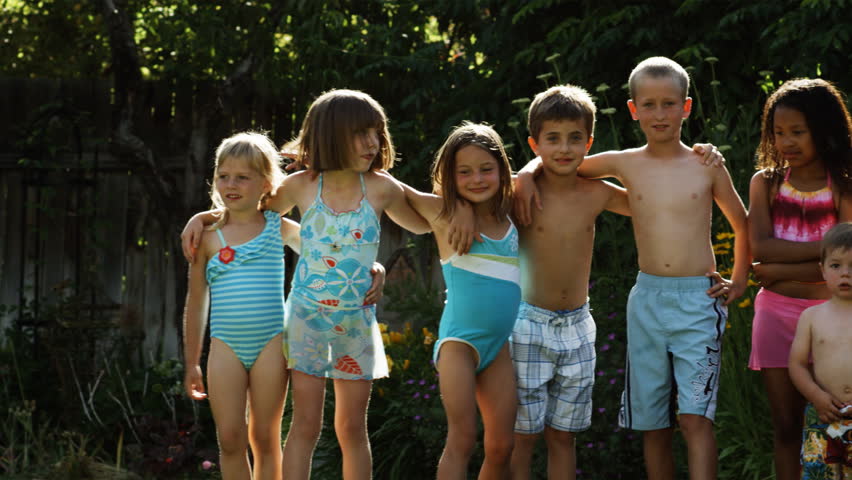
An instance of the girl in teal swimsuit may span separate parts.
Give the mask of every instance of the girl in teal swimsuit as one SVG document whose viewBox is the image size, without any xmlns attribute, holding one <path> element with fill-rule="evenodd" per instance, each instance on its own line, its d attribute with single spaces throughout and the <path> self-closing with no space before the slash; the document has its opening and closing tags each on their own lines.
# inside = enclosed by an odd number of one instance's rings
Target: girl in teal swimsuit
<svg viewBox="0 0 852 480">
<path fill-rule="evenodd" d="M 509 217 L 512 192 L 511 169 L 500 138 L 492 128 L 484 125 L 466 123 L 452 131 L 437 155 L 432 171 L 433 189 L 438 195 L 425 194 L 406 187 L 409 203 L 431 224 L 439 250 L 447 292 L 447 298 L 434 351 L 435 364 L 440 373 L 439 382 L 448 424 L 447 442 L 438 466 L 438 478 L 461 478 L 466 475 L 468 463 L 476 441 L 476 411 L 479 406 L 485 430 L 485 459 L 478 478 L 502 478 L 508 474 L 513 441 L 513 429 L 517 405 L 514 372 L 507 344 L 517 316 L 521 295 L 518 256 L 518 232 Z M 469 254 L 460 256 L 454 252 L 449 240 L 448 223 L 459 200 L 471 203 L 482 242 L 472 244 Z"/>
</svg>

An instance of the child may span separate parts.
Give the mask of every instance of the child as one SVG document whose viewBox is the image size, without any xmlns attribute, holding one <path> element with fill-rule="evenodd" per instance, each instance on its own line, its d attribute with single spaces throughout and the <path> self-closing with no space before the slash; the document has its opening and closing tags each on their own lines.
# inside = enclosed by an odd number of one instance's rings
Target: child
<svg viewBox="0 0 852 480">
<path fill-rule="evenodd" d="M 533 450 L 542 432 L 547 445 L 549 478 L 572 479 L 576 477 L 575 433 L 588 429 L 591 423 L 592 399 L 596 356 L 594 347 L 596 327 L 588 306 L 588 287 L 597 216 L 604 210 L 630 215 L 625 190 L 605 182 L 577 177 L 577 171 L 592 144 L 596 108 L 587 92 L 579 87 L 567 85 L 553 87 L 537 95 L 530 106 L 528 121 L 530 147 L 542 159 L 542 172 L 534 181 L 548 208 L 534 213 L 531 224 L 519 228 L 523 299 L 512 337 L 511 352 L 518 379 L 519 408 L 515 425 L 515 445 L 512 457 L 512 479 L 529 479 Z"/>
<path fill-rule="evenodd" d="M 801 314 L 790 352 L 789 371 L 794 385 L 809 402 L 804 414 L 805 418 L 801 459 L 803 471 L 801 478 L 809 480 L 826 479 L 848 479 L 852 474 L 852 364 L 849 360 L 849 353 L 852 349 L 852 232 L 852 223 L 841 223 L 832 228 L 823 238 L 820 265 L 831 298 L 827 302 L 808 308 Z"/>
<path fill-rule="evenodd" d="M 752 178 L 750 187 L 749 230 L 751 249 L 755 258 L 754 272 L 763 287 L 756 296 L 749 367 L 761 372 L 769 399 L 774 435 L 775 476 L 780 480 L 799 478 L 797 457 L 801 447 L 801 430 L 805 400 L 795 389 L 787 370 L 789 354 L 799 317 L 803 310 L 823 302 L 831 295 L 822 279 L 818 263 L 822 236 L 838 221 L 852 220 L 852 154 L 850 148 L 852 123 L 841 96 L 834 86 L 821 79 L 800 79 L 786 82 L 770 96 L 764 107 L 761 140 L 757 153 L 758 172 Z"/>
<path fill-rule="evenodd" d="M 185 390 L 192 399 L 201 400 L 207 396 L 199 364 L 210 298 L 211 343 L 207 369 L 209 396 L 220 449 L 220 464 L 224 478 L 250 478 L 252 474 L 246 448 L 250 442 L 254 461 L 254 479 L 281 479 L 280 428 L 288 377 L 281 349 L 284 309 L 283 287 L 284 281 L 283 246 L 297 241 L 298 224 L 281 220 L 277 213 L 259 210 L 260 203 L 271 194 L 284 177 L 275 147 L 265 136 L 254 133 L 240 133 L 224 140 L 217 149 L 211 197 L 215 206 L 223 209 L 221 220 L 200 238 L 200 262 L 191 264 L 184 322 Z M 251 405 L 247 427 L 245 414 L 249 396 Z"/>
<path fill-rule="evenodd" d="M 290 479 L 309 479 L 313 451 L 321 430 L 326 378 L 333 378 L 335 393 L 335 430 L 343 455 L 343 476 L 346 480 L 371 477 L 372 461 L 367 433 L 366 414 L 373 379 L 388 376 L 388 367 L 373 305 L 366 304 L 365 296 L 370 286 L 370 268 L 376 257 L 380 235 L 379 219 L 385 210 L 394 221 L 416 233 L 429 232 L 428 224 L 406 203 L 404 190 L 393 179 L 375 171 L 393 166 L 395 155 L 384 110 L 373 98 L 363 92 L 348 90 L 332 90 L 315 99 L 306 116 L 298 138 L 290 144 L 298 149 L 298 161 L 308 165 L 309 170 L 289 175 L 268 202 L 269 209 L 286 214 L 296 205 L 301 213 L 301 251 L 287 304 L 284 350 L 291 376 L 293 417 L 284 451 L 284 477 Z M 192 219 L 186 230 L 198 230 L 202 219 Z"/>
<path fill-rule="evenodd" d="M 660 56 L 641 61 L 629 76 L 631 100 L 627 101 L 632 118 L 638 121 L 647 141 L 644 147 L 616 152 L 607 152 L 586 158 L 579 168 L 580 175 L 592 178 L 609 176 L 617 178 L 627 189 L 639 260 L 640 273 L 628 301 L 628 357 L 625 389 L 620 416 L 621 426 L 643 431 L 644 453 L 649 478 L 673 478 L 672 446 L 674 405 L 669 404 L 672 391 L 677 384 L 679 425 L 687 441 L 690 475 L 692 479 L 716 478 L 717 455 L 712 423 L 715 413 L 720 360 L 721 338 L 726 319 L 725 306 L 744 292 L 750 262 L 747 241 L 746 211 L 725 168 L 705 168 L 680 140 L 681 121 L 689 115 L 692 103 L 687 95 L 689 78 L 684 69 L 674 61 Z M 735 263 L 731 282 L 722 278 L 715 270 L 715 259 L 710 240 L 712 205 L 714 199 L 735 231 Z M 519 174 L 518 190 L 532 190 L 531 174 L 539 161 L 535 161 Z M 723 305 L 719 296 L 728 296 Z"/>
<path fill-rule="evenodd" d="M 440 373 L 439 384 L 448 424 L 447 441 L 438 466 L 437 479 L 466 479 L 467 466 L 476 443 L 476 408 L 481 411 L 485 432 L 485 458 L 478 479 L 507 478 L 512 448 L 512 429 L 517 403 L 514 376 L 508 345 L 520 301 L 517 230 L 509 218 L 512 193 L 511 168 L 500 137 L 492 128 L 484 125 L 465 123 L 452 131 L 438 153 L 432 169 L 433 191 L 439 195 L 422 194 L 406 186 L 408 201 L 429 223 L 435 233 L 447 290 L 447 298 L 439 328 L 439 338 L 434 347 L 435 366 Z M 455 253 L 447 235 L 448 221 L 456 210 L 459 198 L 471 203 L 483 243 L 474 244 L 468 255 L 460 256 Z"/>
</svg>

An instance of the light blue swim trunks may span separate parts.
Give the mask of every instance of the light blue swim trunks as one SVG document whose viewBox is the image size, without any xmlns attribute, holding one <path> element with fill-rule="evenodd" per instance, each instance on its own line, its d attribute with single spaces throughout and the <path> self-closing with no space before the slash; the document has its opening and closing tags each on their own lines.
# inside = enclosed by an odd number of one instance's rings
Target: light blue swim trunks
<svg viewBox="0 0 852 480">
<path fill-rule="evenodd" d="M 671 427 L 674 423 L 675 403 L 673 398 L 676 388 L 677 398 L 676 403 L 677 413 L 699 415 L 713 420 L 715 416 L 721 357 L 721 342 L 727 319 L 727 311 L 721 300 L 709 297 L 706 292 L 714 283 L 709 277 L 660 277 L 640 272 L 629 296 L 627 308 L 628 352 L 625 387 L 619 418 L 620 426 L 637 430 L 653 430 Z"/>
</svg>

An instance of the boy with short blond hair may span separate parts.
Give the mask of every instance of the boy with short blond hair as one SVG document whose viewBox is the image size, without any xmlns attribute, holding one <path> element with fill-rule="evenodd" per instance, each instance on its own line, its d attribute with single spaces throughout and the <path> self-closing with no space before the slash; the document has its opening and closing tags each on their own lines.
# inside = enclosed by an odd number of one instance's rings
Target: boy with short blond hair
<svg viewBox="0 0 852 480">
<path fill-rule="evenodd" d="M 716 479 L 717 451 L 713 427 L 719 376 L 721 339 L 726 320 L 726 305 L 745 291 L 750 260 L 747 239 L 746 211 L 726 168 L 706 168 L 680 139 L 682 120 L 688 117 L 693 102 L 687 95 L 689 77 L 681 66 L 666 57 L 652 57 L 640 63 L 630 75 L 631 98 L 627 106 L 646 137 L 646 146 L 591 156 L 579 168 L 579 174 L 590 178 L 615 177 L 627 188 L 641 272 L 628 300 L 628 361 L 620 421 L 622 426 L 642 431 L 647 474 L 650 479 L 673 479 L 672 445 L 675 408 L 669 403 L 676 384 L 679 425 L 687 442 L 690 479 Z M 735 262 L 731 282 L 717 274 L 710 233 L 713 200 L 719 206 L 735 232 Z M 528 207 L 531 176 L 538 164 L 536 159 L 519 173 L 518 198 L 521 223 Z M 720 296 L 728 297 L 723 306 Z"/>
<path fill-rule="evenodd" d="M 623 189 L 606 182 L 578 177 L 577 170 L 593 142 L 595 106 L 588 93 L 580 87 L 566 85 L 551 88 L 537 95 L 531 105 L 528 118 L 529 135 L 528 142 L 533 151 L 542 158 L 543 172 L 534 180 L 549 208 L 535 213 L 527 226 L 519 226 L 519 239 L 523 297 L 511 341 L 512 358 L 517 372 L 519 404 L 515 425 L 515 445 L 512 458 L 512 479 L 530 479 L 532 454 L 539 436 L 543 433 L 547 445 L 549 478 L 572 479 L 576 476 L 575 433 L 589 428 L 591 421 L 593 388 L 596 356 L 594 348 L 596 329 L 588 304 L 588 291 L 596 218 L 604 210 L 629 215 L 627 196 Z"/>
<path fill-rule="evenodd" d="M 807 309 L 801 314 L 789 358 L 789 374 L 795 386 L 809 402 L 806 408 L 801 462 L 803 479 L 848 478 L 852 475 L 852 398 L 852 363 L 848 357 L 852 347 L 852 223 L 841 223 L 833 227 L 823 238 L 820 266 L 828 289 L 832 296 L 827 302 Z"/>
</svg>

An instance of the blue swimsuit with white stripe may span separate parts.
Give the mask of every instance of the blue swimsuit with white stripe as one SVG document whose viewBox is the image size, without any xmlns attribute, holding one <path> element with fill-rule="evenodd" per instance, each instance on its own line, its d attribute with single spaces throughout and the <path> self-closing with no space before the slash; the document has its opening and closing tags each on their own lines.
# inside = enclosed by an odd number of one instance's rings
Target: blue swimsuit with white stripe
<svg viewBox="0 0 852 480">
<path fill-rule="evenodd" d="M 470 345 L 478 356 L 477 373 L 488 367 L 510 337 L 516 320 L 521 297 L 518 252 L 518 235 L 516 227 L 510 221 L 510 225 L 502 239 L 492 239 L 482 234 L 484 242 L 474 242 L 468 254 L 461 256 L 455 254 L 441 264 L 447 291 L 447 299 L 439 327 L 439 339 L 435 346 L 433 357 L 436 365 L 441 346 L 447 341 L 457 341 Z"/>
<path fill-rule="evenodd" d="M 284 253 L 280 230 L 281 222 L 280 216 L 277 212 L 265 211 L 266 224 L 262 232 L 256 237 L 241 245 L 229 247 L 235 252 L 232 259 L 227 264 L 217 254 L 207 262 L 206 276 L 211 292 L 211 308 L 210 313 L 211 337 L 219 339 L 230 347 L 247 370 L 250 370 L 258 355 L 272 338 L 283 332 L 284 316 Z M 218 228 L 217 232 L 223 249 L 228 246 L 221 232 Z"/>
</svg>

